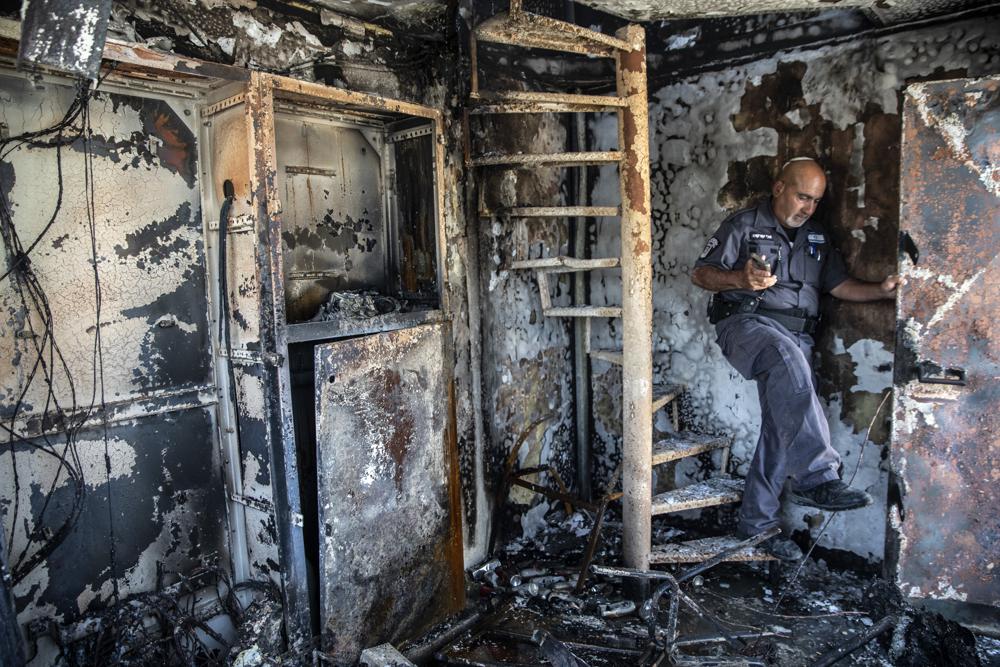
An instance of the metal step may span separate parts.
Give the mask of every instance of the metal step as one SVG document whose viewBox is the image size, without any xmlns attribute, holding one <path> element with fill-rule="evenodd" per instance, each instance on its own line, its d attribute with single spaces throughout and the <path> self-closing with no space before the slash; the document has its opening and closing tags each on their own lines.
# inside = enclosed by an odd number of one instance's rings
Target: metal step
<svg viewBox="0 0 1000 667">
<path fill-rule="evenodd" d="M 729 535 L 661 545 L 654 545 L 650 557 L 650 564 L 696 563 L 705 561 L 725 550 L 733 547 L 741 541 L 737 536 Z M 770 561 L 776 559 L 758 547 L 749 547 L 741 550 L 724 559 L 733 562 Z"/>
<path fill-rule="evenodd" d="M 627 106 L 624 98 L 609 96 L 568 94 L 521 91 L 507 91 L 505 92 L 487 92 L 471 93 L 470 98 L 477 105 L 470 110 L 474 114 L 541 113 L 608 112 Z"/>
<path fill-rule="evenodd" d="M 479 217 L 484 218 L 490 218 L 503 215 L 513 218 L 556 218 L 579 217 L 617 217 L 620 213 L 619 207 L 595 206 L 567 206 L 563 207 L 515 207 L 496 211 L 485 209 L 479 210 Z"/>
<path fill-rule="evenodd" d="M 623 365 L 623 353 L 621 350 L 603 349 L 591 349 L 589 355 L 593 358 L 601 360 L 619 366 Z"/>
<path fill-rule="evenodd" d="M 619 50 L 630 51 L 631 47 L 626 41 L 570 23 L 531 13 L 518 11 L 498 14 L 479 24 L 475 30 L 476 40 L 532 48 L 539 48 L 595 56 L 614 57 Z"/>
<path fill-rule="evenodd" d="M 744 486 L 744 480 L 723 477 L 719 477 L 700 482 L 654 496 L 652 500 L 652 514 L 657 515 L 737 502 L 741 499 Z"/>
<path fill-rule="evenodd" d="M 684 389 L 682 385 L 662 384 L 657 384 L 653 386 L 653 392 L 652 412 L 656 412 L 670 403 L 680 396 Z"/>
<path fill-rule="evenodd" d="M 656 465 L 725 447 L 729 445 L 728 438 L 712 435 L 684 432 L 671 435 L 653 444 L 652 464 Z"/>
<path fill-rule="evenodd" d="M 664 385 L 654 385 L 653 392 L 652 411 L 655 412 L 664 407 L 677 398 L 683 392 L 684 387 L 679 385 L 662 384 Z M 597 359 L 619 366 L 623 366 L 623 354 L 621 350 L 601 349 L 592 349 L 588 353 L 592 358 Z"/>
<path fill-rule="evenodd" d="M 496 166 L 529 167 L 541 167 L 546 166 L 567 167 L 620 163 L 622 153 L 617 151 L 590 151 L 588 152 L 574 152 L 543 154 L 528 153 L 485 155 L 474 158 L 471 162 L 473 167 Z"/>
<path fill-rule="evenodd" d="M 601 318 L 620 318 L 622 315 L 622 308 L 617 306 L 575 306 L 573 307 L 556 307 L 543 310 L 543 315 L 551 317 L 578 317 Z"/>
<path fill-rule="evenodd" d="M 549 273 L 562 273 L 583 271 L 606 268 L 615 268 L 620 266 L 620 257 L 587 259 L 564 256 L 556 256 L 529 260 L 514 261 L 511 266 L 514 270 L 525 269 L 543 270 Z"/>
</svg>

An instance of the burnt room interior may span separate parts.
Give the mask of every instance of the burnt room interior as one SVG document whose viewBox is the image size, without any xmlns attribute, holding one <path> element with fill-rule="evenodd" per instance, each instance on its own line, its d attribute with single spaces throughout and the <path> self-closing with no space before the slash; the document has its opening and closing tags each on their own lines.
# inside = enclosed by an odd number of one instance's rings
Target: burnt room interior
<svg viewBox="0 0 1000 667">
<path fill-rule="evenodd" d="M 954 0 L 487 0 L 26 0 L 0 4 L 0 541 L 0 662 L 4 665 L 334 665 L 601 666 L 1000 665 L 1000 466 L 996 262 L 1000 228 L 1000 4 Z M 867 494 L 865 507 L 837 512 L 793 502 L 798 491 L 785 483 L 777 526 L 749 536 L 739 528 L 756 451 L 775 418 L 763 416 L 764 386 L 731 363 L 692 271 L 718 245 L 720 224 L 735 212 L 778 205 L 781 179 L 798 157 L 822 173 L 807 236 L 810 257 L 837 255 L 853 280 L 894 287 L 878 301 L 823 295 L 812 323 L 809 392 L 846 484 Z M 779 540 L 798 555 L 780 559 Z"/>
</svg>

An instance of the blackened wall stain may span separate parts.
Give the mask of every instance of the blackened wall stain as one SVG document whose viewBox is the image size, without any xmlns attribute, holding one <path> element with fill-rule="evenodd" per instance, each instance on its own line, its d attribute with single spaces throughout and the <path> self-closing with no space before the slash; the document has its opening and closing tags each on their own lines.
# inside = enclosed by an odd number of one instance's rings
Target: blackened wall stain
<svg viewBox="0 0 1000 667">
<path fill-rule="evenodd" d="M 283 240 L 289 249 L 304 247 L 314 250 L 328 249 L 339 255 L 344 255 L 350 269 L 350 258 L 349 253 L 354 251 L 371 252 L 377 243 L 374 238 L 362 236 L 362 234 L 372 234 L 376 232 L 375 227 L 365 211 L 365 217 L 355 219 L 347 214 L 342 221 L 333 209 L 328 209 L 322 218 L 317 223 L 315 228 L 305 227 L 284 230 L 282 234 Z"/>
<path fill-rule="evenodd" d="M 204 384 L 210 381 L 210 368 L 207 312 L 204 305 L 205 285 L 204 269 L 200 267 L 187 270 L 183 276 L 187 279 L 173 291 L 159 295 L 152 303 L 120 311 L 124 317 L 143 318 L 150 326 L 143 339 L 139 368 L 133 369 L 133 377 L 136 384 L 146 389 Z"/>
<path fill-rule="evenodd" d="M 85 612 L 97 611 L 108 603 L 101 592 L 111 577 L 110 536 L 114 534 L 117 576 L 124 581 L 148 589 L 154 586 L 158 559 L 168 570 L 183 571 L 195 565 L 197 558 L 210 552 L 224 552 L 225 498 L 220 469 L 204 452 L 204 443 L 211 441 L 213 428 L 210 413 L 204 409 L 112 427 L 109 434 L 112 455 L 117 462 L 116 451 L 131 450 L 122 460 L 134 460 L 134 466 L 113 471 L 110 487 L 113 526 L 108 525 L 108 487 L 98 478 L 88 488 L 82 513 L 87 519 L 73 530 L 64 545 L 50 556 L 45 565 L 50 573 L 46 587 L 40 592 L 35 604 L 51 604 L 66 618 L 76 618 L 81 601 Z M 41 526 L 50 530 L 58 526 L 71 502 L 72 488 L 68 485 L 57 488 Z M 35 488 L 31 497 L 33 514 L 38 517 L 44 498 L 44 489 Z M 101 447 L 101 432 L 87 432 L 87 446 Z M 17 603 L 21 607 L 37 594 L 33 591 Z M 165 546 L 158 552 L 146 552 L 156 543 Z"/>
<path fill-rule="evenodd" d="M 193 224 L 200 219 L 200 215 L 192 216 L 192 207 L 190 202 L 182 202 L 174 214 L 162 221 L 153 221 L 125 235 L 124 244 L 118 244 L 114 246 L 117 256 L 122 259 L 136 257 L 136 266 L 141 269 L 146 269 L 148 265 L 156 265 L 169 261 L 175 268 L 190 260 L 184 251 L 191 247 L 191 240 L 178 232 L 195 228 Z"/>
</svg>

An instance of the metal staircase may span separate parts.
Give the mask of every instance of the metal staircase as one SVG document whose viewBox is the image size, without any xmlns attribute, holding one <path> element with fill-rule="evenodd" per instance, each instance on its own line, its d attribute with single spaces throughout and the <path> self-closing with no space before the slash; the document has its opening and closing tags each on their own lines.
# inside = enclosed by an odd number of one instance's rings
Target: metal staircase
<svg viewBox="0 0 1000 667">
<path fill-rule="evenodd" d="M 507 218 L 620 217 L 622 245 L 621 256 L 589 259 L 561 256 L 515 261 L 510 268 L 533 271 L 538 283 L 543 316 L 582 318 L 586 349 L 590 358 L 622 367 L 623 440 L 622 483 L 624 564 L 629 568 L 646 571 L 651 564 L 701 562 L 731 548 L 739 542 L 733 535 L 655 546 L 651 544 L 651 517 L 656 515 L 737 502 L 742 496 L 743 481 L 726 477 L 713 478 L 654 496 L 652 490 L 652 467 L 720 448 L 725 471 L 730 442 L 726 438 L 683 432 L 653 443 L 653 412 L 670 405 L 673 410 L 674 431 L 678 431 L 677 401 L 683 387 L 652 385 L 652 282 L 650 196 L 645 36 L 641 26 L 629 25 L 610 36 L 569 23 L 523 11 L 520 0 L 511 0 L 510 10 L 482 22 L 473 33 L 471 48 L 472 64 L 470 114 L 615 112 L 618 116 L 619 150 L 595 152 L 489 154 L 469 157 L 469 165 L 478 168 L 570 167 L 614 164 L 618 165 L 621 206 L 520 206 L 502 211 Z M 495 42 L 516 47 L 537 48 L 615 59 L 618 94 L 611 96 L 526 92 L 484 92 L 479 90 L 476 42 Z M 622 306 L 593 305 L 553 306 L 549 275 L 597 270 L 621 269 Z M 592 318 L 621 318 L 622 350 L 590 349 L 590 325 Z M 750 547 L 727 555 L 725 560 L 770 560 L 762 550 Z M 497 213 L 479 206 L 479 216 L 494 217 Z"/>
</svg>

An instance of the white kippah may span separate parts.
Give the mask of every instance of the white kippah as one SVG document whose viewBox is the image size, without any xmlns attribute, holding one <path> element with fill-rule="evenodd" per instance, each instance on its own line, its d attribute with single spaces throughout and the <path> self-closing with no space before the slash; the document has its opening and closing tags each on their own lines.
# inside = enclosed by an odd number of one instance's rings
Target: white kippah
<svg viewBox="0 0 1000 667">
<path fill-rule="evenodd" d="M 783 164 L 781 168 L 783 170 L 791 164 L 795 162 L 804 161 L 810 161 L 815 162 L 815 159 L 810 157 L 806 157 L 796 157 L 792 158 Z"/>
</svg>

